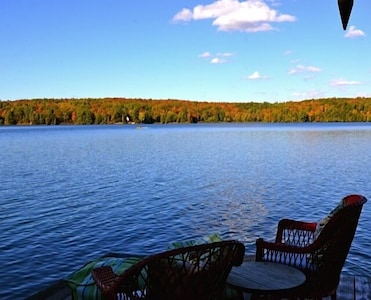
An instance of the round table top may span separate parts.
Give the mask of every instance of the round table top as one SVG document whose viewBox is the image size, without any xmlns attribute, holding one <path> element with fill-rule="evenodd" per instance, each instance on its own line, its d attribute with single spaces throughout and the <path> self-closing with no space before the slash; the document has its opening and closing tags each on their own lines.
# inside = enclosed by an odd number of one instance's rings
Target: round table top
<svg viewBox="0 0 371 300">
<path fill-rule="evenodd" d="M 228 277 L 227 282 L 232 286 L 245 292 L 267 294 L 286 291 L 299 287 L 301 285 L 305 282 L 306 278 L 305 274 L 296 268 L 282 264 L 270 262 L 254 262 L 246 262 L 237 267 L 233 267 Z"/>
</svg>

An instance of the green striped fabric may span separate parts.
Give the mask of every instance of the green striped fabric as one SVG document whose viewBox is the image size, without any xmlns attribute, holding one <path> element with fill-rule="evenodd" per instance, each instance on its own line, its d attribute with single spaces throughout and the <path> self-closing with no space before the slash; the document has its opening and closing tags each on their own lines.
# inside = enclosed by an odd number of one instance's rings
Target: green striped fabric
<svg viewBox="0 0 371 300">
<path fill-rule="evenodd" d="M 91 271 L 95 268 L 103 266 L 111 266 L 114 272 L 118 275 L 122 274 L 125 270 L 141 260 L 141 257 L 116 258 L 118 257 L 103 257 L 88 263 L 80 269 L 70 275 L 65 279 L 69 285 L 72 291 L 73 300 L 74 299 L 84 300 L 89 299 L 94 299 L 101 300 L 102 296 L 99 290 L 95 284 L 94 280 L 91 275 Z"/>
<path fill-rule="evenodd" d="M 92 269 L 103 266 L 111 266 L 115 274 L 119 275 L 142 259 L 141 257 L 130 257 L 126 258 L 108 257 L 103 257 L 88 263 L 82 267 L 82 268 L 71 274 L 65 279 L 72 291 L 72 297 L 76 300 L 85 300 L 89 299 L 103 300 L 102 296 L 91 275 Z M 224 241 L 219 234 L 213 234 L 192 240 L 174 242 L 169 245 L 167 249 L 171 249 L 196 245 L 221 241 Z M 236 296 L 236 292 L 232 289 L 226 288 L 225 293 L 225 299 L 232 299 Z"/>
<path fill-rule="evenodd" d="M 210 234 L 210 235 L 195 239 L 191 240 L 184 241 L 180 241 L 172 242 L 168 247 L 168 249 L 173 249 L 191 246 L 216 242 L 223 241 L 222 237 L 219 234 L 215 233 L 214 234 Z"/>
<path fill-rule="evenodd" d="M 199 238 L 191 240 L 181 241 L 172 242 L 168 247 L 168 249 L 174 249 L 178 248 L 191 246 L 203 244 L 216 242 L 223 241 L 223 239 L 219 234 L 215 233 Z M 241 299 L 241 296 L 239 292 L 232 287 L 228 285 L 224 288 L 224 292 L 223 299 L 228 300 L 237 299 Z"/>
</svg>

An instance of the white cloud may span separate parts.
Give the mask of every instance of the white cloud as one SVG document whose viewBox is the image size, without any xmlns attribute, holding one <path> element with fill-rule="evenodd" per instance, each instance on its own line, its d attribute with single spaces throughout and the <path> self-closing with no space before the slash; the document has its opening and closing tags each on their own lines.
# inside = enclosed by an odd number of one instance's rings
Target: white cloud
<svg viewBox="0 0 371 300">
<path fill-rule="evenodd" d="M 313 90 L 301 91 L 295 91 L 291 93 L 291 97 L 292 96 L 296 99 L 310 99 L 321 98 L 325 97 L 325 93 L 324 92 L 320 90 L 312 89 Z"/>
<path fill-rule="evenodd" d="M 358 37 L 365 36 L 365 34 L 362 30 L 358 29 L 357 30 L 355 26 L 350 26 L 349 30 L 348 30 L 344 36 L 348 38 L 354 38 Z"/>
<path fill-rule="evenodd" d="M 288 74 L 293 75 L 299 73 L 317 72 L 320 72 L 321 70 L 320 68 L 312 66 L 297 65 L 297 66 L 291 69 L 288 73 Z"/>
<path fill-rule="evenodd" d="M 230 57 L 234 55 L 235 54 L 228 52 L 224 52 L 226 53 L 218 53 L 217 56 L 228 57 Z"/>
<path fill-rule="evenodd" d="M 173 21 L 178 22 L 182 21 L 184 22 L 192 20 L 213 19 L 212 25 L 217 26 L 218 30 L 223 31 L 233 31 L 254 32 L 276 30 L 270 23 L 281 22 L 293 22 L 297 19 L 294 16 L 286 14 L 280 14 L 278 11 L 271 8 L 262 0 L 249 0 L 245 1 L 233 0 L 218 0 L 208 5 L 197 5 L 192 10 L 185 8 L 183 9 L 173 17 Z"/>
<path fill-rule="evenodd" d="M 225 59 L 221 59 L 217 57 L 214 58 L 209 61 L 213 64 L 221 64 L 226 62 L 226 61 Z"/>
<path fill-rule="evenodd" d="M 286 56 L 293 54 L 293 51 L 291 50 L 286 50 L 283 54 Z"/>
<path fill-rule="evenodd" d="M 266 79 L 269 77 L 265 76 L 259 75 L 261 74 L 257 71 L 255 71 L 255 72 L 248 76 L 247 79 L 251 80 L 262 79 Z"/>
<path fill-rule="evenodd" d="M 214 64 L 218 64 L 225 63 L 227 62 L 226 57 L 230 57 L 234 55 L 234 54 L 230 52 L 218 53 L 214 55 L 213 55 L 209 52 L 205 52 L 199 55 L 200 58 L 211 58 L 210 61 L 210 63 Z"/>
<path fill-rule="evenodd" d="M 349 81 L 342 79 L 335 79 L 337 80 L 332 80 L 330 83 L 331 86 L 345 86 L 354 85 L 358 85 L 361 83 L 358 81 Z"/>
<path fill-rule="evenodd" d="M 193 16 L 191 11 L 189 9 L 185 8 L 182 9 L 182 10 L 173 17 L 173 21 L 177 22 L 178 21 L 187 21 L 192 20 Z"/>
<path fill-rule="evenodd" d="M 201 54 L 198 56 L 202 58 L 207 58 L 211 56 L 210 52 L 205 52 Z"/>
</svg>

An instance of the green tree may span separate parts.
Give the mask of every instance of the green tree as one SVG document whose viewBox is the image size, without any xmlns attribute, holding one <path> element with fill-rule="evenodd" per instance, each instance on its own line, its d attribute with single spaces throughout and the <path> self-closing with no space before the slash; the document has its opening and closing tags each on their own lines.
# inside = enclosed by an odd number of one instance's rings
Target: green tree
<svg viewBox="0 0 371 300">
<path fill-rule="evenodd" d="M 9 110 L 5 115 L 4 122 L 5 125 L 16 125 L 17 123 L 17 119 L 15 117 L 14 112 L 13 110 Z"/>
<path fill-rule="evenodd" d="M 83 107 L 78 107 L 76 111 L 76 119 L 75 123 L 78 124 L 88 125 L 94 123 L 94 116 L 90 110 L 89 107 L 85 106 L 81 106 Z"/>
</svg>

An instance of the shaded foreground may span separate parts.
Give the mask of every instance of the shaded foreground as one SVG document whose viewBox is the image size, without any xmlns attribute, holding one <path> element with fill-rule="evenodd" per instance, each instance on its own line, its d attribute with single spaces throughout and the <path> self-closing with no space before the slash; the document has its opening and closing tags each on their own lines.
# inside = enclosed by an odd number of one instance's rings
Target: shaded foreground
<svg viewBox="0 0 371 300">
<path fill-rule="evenodd" d="M 337 291 L 337 300 L 348 300 L 355 299 L 362 300 L 360 299 L 366 300 L 371 299 L 371 277 L 353 275 L 342 275 L 340 281 Z M 72 300 L 71 291 L 69 287 L 65 281 L 61 280 L 50 285 L 50 286 L 27 298 L 27 300 Z M 327 297 L 323 300 L 330 300 L 332 297 Z M 247 257 L 246 260 L 251 260 L 251 257 Z"/>
<path fill-rule="evenodd" d="M 364 300 L 371 299 L 371 277 L 357 276 L 353 276 L 345 275 L 341 277 L 339 286 L 337 292 L 337 300 L 341 300 L 362 299 Z M 65 282 L 59 281 L 47 289 L 40 292 L 27 299 L 30 300 L 39 300 L 43 299 L 48 300 L 72 300 L 71 293 L 70 289 Z M 330 300 L 330 297 L 324 298 L 324 300 Z"/>
</svg>

